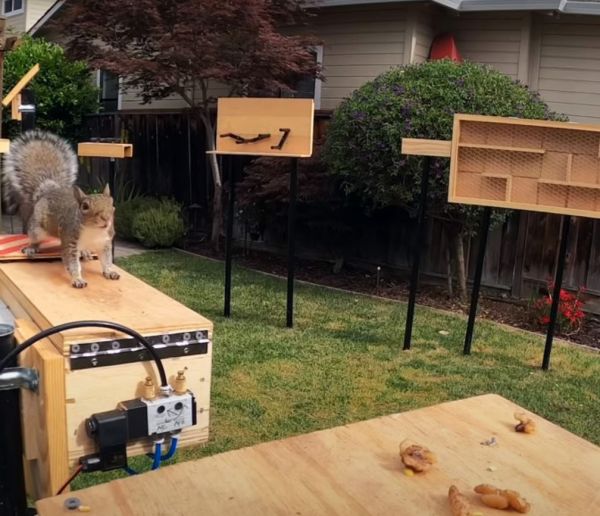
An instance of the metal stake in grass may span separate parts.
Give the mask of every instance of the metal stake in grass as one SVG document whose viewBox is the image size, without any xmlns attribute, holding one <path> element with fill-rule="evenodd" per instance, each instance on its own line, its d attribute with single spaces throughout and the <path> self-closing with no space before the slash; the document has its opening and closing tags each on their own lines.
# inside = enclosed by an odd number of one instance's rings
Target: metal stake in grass
<svg viewBox="0 0 600 516">
<path fill-rule="evenodd" d="M 552 350 L 553 340 L 560 299 L 560 294 L 564 269 L 569 235 L 570 223 L 570 216 L 563 214 L 562 221 L 562 228 L 560 245 L 554 284 L 554 290 L 552 296 L 552 302 L 544 352 L 542 366 L 542 370 L 549 370 L 550 358 Z"/>
<path fill-rule="evenodd" d="M 412 331 L 416 298 L 416 293 L 418 286 L 420 260 L 421 258 L 422 244 L 425 235 L 426 221 L 426 206 L 430 168 L 431 161 L 429 157 L 424 157 L 421 181 L 421 198 L 418 217 L 417 230 L 414 238 L 413 251 L 413 259 L 409 293 L 403 349 L 408 351 L 411 346 Z"/>
</svg>

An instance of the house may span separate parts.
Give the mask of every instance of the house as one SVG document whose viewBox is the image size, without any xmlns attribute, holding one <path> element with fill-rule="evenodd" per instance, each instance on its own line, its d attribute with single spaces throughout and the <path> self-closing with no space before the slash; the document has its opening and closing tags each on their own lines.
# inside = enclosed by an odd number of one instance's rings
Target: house
<svg viewBox="0 0 600 516">
<path fill-rule="evenodd" d="M 355 89 L 393 66 L 421 62 L 427 59 L 433 38 L 440 33 L 449 33 L 454 36 L 461 54 L 466 59 L 490 65 L 540 93 L 551 108 L 567 115 L 574 121 L 600 123 L 600 1 L 583 0 L 319 0 L 311 25 L 304 29 L 318 35 L 323 44 L 315 50 L 315 59 L 323 64 L 326 80 L 304 83 L 302 96 L 314 95 L 317 108 L 326 111 L 332 110 Z M 98 78 L 104 92 L 106 106 L 123 110 L 185 108 L 185 104 L 175 96 L 143 106 L 133 93 L 119 93 L 118 80 L 106 73 Z M 59 12 L 65 0 L 59 0 L 28 30 L 31 35 L 53 36 L 44 32 L 46 21 Z M 5 0 L 6 3 L 44 3 L 40 0 Z"/>
<path fill-rule="evenodd" d="M 6 18 L 6 24 L 9 31 L 16 34 L 29 31 L 51 7 L 55 2 L 55 0 L 2 0 L 2 16 Z"/>
</svg>

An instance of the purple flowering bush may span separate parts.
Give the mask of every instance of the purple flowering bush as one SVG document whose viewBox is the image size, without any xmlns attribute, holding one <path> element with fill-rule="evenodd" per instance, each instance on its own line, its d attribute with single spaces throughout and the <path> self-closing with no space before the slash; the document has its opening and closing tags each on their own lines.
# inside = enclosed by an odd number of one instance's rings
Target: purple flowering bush
<svg viewBox="0 0 600 516">
<path fill-rule="evenodd" d="M 563 116 L 553 113 L 537 94 L 503 74 L 488 67 L 468 62 L 458 63 L 447 60 L 441 60 L 391 69 L 357 90 L 336 109 L 328 131 L 324 154 L 329 173 L 338 179 L 345 193 L 360 200 L 365 207 L 403 206 L 412 211 L 419 201 L 421 165 L 422 158 L 401 155 L 401 138 L 406 137 L 451 140 L 454 113 L 468 113 L 538 119 L 565 120 Z M 430 213 L 435 212 L 456 222 L 461 233 L 473 227 L 478 208 L 447 204 L 449 159 L 433 159 L 429 190 Z"/>
</svg>

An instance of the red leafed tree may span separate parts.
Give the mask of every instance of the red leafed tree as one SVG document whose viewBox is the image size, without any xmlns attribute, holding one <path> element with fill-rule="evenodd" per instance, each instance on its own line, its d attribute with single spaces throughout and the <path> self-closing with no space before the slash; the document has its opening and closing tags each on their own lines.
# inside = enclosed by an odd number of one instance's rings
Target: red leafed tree
<svg viewBox="0 0 600 516">
<path fill-rule="evenodd" d="M 286 34 L 286 28 L 303 23 L 306 3 L 301 0 L 69 0 L 57 23 L 64 34 L 68 35 L 67 48 L 72 57 L 84 59 L 93 67 L 121 75 L 124 89 L 137 90 L 145 103 L 175 94 L 180 96 L 198 115 L 204 126 L 209 150 L 215 149 L 214 117 L 210 114 L 217 100 L 211 94 L 215 85 L 226 86 L 229 96 L 267 96 L 290 90 L 300 77 L 319 74 L 309 47 L 316 42 L 309 37 Z M 218 246 L 222 225 L 222 180 L 216 156 L 209 153 L 214 187 L 212 237 L 213 246 Z"/>
</svg>

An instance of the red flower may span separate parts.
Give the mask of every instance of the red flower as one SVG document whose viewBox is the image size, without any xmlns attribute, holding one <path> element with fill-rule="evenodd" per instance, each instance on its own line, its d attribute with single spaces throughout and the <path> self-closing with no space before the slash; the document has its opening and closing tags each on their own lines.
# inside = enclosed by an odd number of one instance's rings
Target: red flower
<svg viewBox="0 0 600 516">
<path fill-rule="evenodd" d="M 560 300 L 563 301 L 568 301 L 572 299 L 572 298 L 571 294 L 564 290 L 561 290 L 560 293 Z"/>
<path fill-rule="evenodd" d="M 550 321 L 550 317 L 548 316 L 544 316 L 540 317 L 540 323 L 543 324 L 549 324 Z"/>
</svg>

